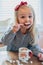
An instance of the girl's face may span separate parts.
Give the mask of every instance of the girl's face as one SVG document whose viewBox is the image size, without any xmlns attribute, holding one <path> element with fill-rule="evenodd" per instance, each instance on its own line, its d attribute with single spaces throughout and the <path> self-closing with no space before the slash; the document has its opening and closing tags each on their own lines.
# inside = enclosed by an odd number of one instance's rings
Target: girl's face
<svg viewBox="0 0 43 65">
<path fill-rule="evenodd" d="M 27 7 L 23 7 L 25 8 L 20 8 L 18 11 L 17 17 L 18 19 L 19 24 L 24 24 L 26 28 L 28 28 L 32 26 L 33 24 L 33 14 L 31 8 Z"/>
</svg>

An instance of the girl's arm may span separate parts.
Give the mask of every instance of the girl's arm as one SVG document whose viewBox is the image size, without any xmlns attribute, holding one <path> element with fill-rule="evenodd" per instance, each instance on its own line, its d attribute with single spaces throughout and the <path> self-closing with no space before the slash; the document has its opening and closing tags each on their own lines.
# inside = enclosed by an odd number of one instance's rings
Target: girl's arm
<svg viewBox="0 0 43 65">
<path fill-rule="evenodd" d="M 11 29 L 9 32 L 5 33 L 6 34 L 2 37 L 1 42 L 2 43 L 6 45 L 8 45 L 10 42 L 11 44 L 11 42 L 14 38 L 16 34 L 17 33 L 14 33 Z"/>
<path fill-rule="evenodd" d="M 41 48 L 37 43 L 36 45 L 32 46 L 31 49 L 32 50 L 34 55 L 37 56 L 38 56 L 39 53 L 42 53 Z"/>
<path fill-rule="evenodd" d="M 38 53 L 43 53 L 41 50 L 41 48 L 38 43 L 39 35 L 38 31 L 36 31 L 35 40 L 35 42 L 33 44 L 31 40 L 30 44 L 31 42 L 30 46 L 30 50 L 32 50 L 34 55 L 37 56 L 38 56 Z M 29 45 L 28 44 L 28 46 L 29 46 Z"/>
<path fill-rule="evenodd" d="M 38 57 L 39 62 L 40 61 L 43 61 L 43 50 L 42 52 L 41 48 L 38 43 L 39 37 L 39 33 L 37 33 L 35 37 L 35 42 L 31 45 L 30 43 L 30 50 L 32 50 L 33 54 Z"/>
<path fill-rule="evenodd" d="M 12 30 L 10 30 L 7 32 L 8 33 L 3 36 L 5 37 L 2 37 L 1 42 L 5 44 L 8 44 L 12 42 L 15 36 L 17 31 L 19 31 L 20 27 L 20 26 L 21 25 L 17 24 L 13 26 Z"/>
</svg>

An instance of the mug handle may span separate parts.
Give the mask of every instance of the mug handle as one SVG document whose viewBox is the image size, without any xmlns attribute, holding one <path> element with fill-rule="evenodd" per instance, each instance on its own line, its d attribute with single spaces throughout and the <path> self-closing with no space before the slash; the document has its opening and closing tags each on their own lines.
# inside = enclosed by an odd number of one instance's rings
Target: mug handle
<svg viewBox="0 0 43 65">
<path fill-rule="evenodd" d="M 30 59 L 33 55 L 33 52 L 30 50 L 29 49 L 29 53 Z"/>
</svg>

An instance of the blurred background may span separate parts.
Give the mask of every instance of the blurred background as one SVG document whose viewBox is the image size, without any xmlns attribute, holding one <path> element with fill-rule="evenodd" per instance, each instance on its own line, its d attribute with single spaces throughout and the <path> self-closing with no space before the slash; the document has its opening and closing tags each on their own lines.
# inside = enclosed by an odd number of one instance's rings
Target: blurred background
<svg viewBox="0 0 43 65">
<path fill-rule="evenodd" d="M 42 38 L 43 40 L 43 35 L 42 37 L 43 33 L 43 0 L 16 0 L 18 1 L 14 0 L 0 0 L 0 42 L 1 40 L 1 39 L 5 32 L 7 32 L 9 28 L 14 24 L 12 23 L 16 23 L 15 22 L 14 9 L 17 4 L 22 1 L 27 1 L 30 6 L 31 4 L 35 12 L 36 19 L 36 23 L 35 23 L 39 33 L 39 35 L 41 35 L 39 39 Z"/>
</svg>

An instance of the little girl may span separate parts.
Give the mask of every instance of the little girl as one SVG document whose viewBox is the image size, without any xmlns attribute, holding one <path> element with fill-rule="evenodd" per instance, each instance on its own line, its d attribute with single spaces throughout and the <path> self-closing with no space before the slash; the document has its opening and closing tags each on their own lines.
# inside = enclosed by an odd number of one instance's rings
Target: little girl
<svg viewBox="0 0 43 65">
<path fill-rule="evenodd" d="M 7 33 L 2 39 L 2 43 L 4 44 L 8 44 L 7 49 L 9 51 L 19 51 L 17 50 L 21 47 L 26 47 L 31 50 L 32 50 L 33 54 L 38 57 L 40 61 L 43 61 L 43 55 L 41 49 L 37 43 L 37 38 L 35 28 L 35 16 L 33 8 L 29 5 L 29 7 L 27 3 L 28 2 L 21 2 L 20 4 L 15 7 L 15 13 L 16 19 L 16 23 L 10 31 L 10 32 Z"/>
</svg>

